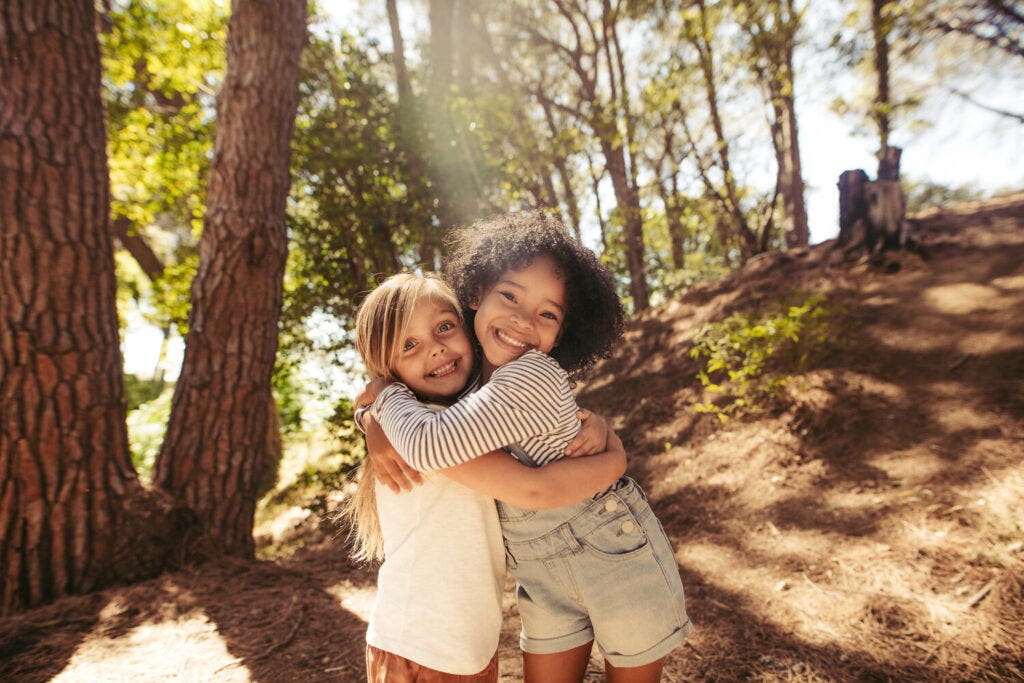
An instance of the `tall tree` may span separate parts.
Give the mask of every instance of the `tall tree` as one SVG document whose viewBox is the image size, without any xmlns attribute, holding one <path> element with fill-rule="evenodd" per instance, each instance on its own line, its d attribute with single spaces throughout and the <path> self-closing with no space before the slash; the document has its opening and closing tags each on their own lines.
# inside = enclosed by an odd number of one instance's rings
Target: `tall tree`
<svg viewBox="0 0 1024 683">
<path fill-rule="evenodd" d="M 217 103 L 218 116 L 203 232 L 199 245 L 199 268 L 192 286 L 189 328 L 182 370 L 176 387 L 168 430 L 154 469 L 154 483 L 184 502 L 197 514 L 212 551 L 245 557 L 253 556 L 252 523 L 259 480 L 265 464 L 268 404 L 271 399 L 271 377 L 277 345 L 283 273 L 287 251 L 285 212 L 289 183 L 289 154 L 296 109 L 299 58 L 306 40 L 306 0 L 235 0 L 228 33 L 227 72 Z"/>
<path fill-rule="evenodd" d="M 765 91 L 770 108 L 770 126 L 777 167 L 777 189 L 782 202 L 785 226 L 786 242 L 789 247 L 801 247 L 809 245 L 809 229 L 805 202 L 795 100 L 795 74 L 793 55 L 803 10 L 797 8 L 792 0 L 772 0 L 764 3 L 738 3 L 736 7 L 741 25 L 749 36 L 751 47 L 750 61 L 758 82 Z"/>
<path fill-rule="evenodd" d="M 520 24 L 532 44 L 544 50 L 551 62 L 560 64 L 567 91 L 554 91 L 538 86 L 533 95 L 548 107 L 563 111 L 582 125 L 589 127 L 600 148 L 621 218 L 630 292 L 635 312 L 649 309 L 650 297 L 647 279 L 642 215 L 634 143 L 634 116 L 625 60 L 619 37 L 620 23 L 626 19 L 624 3 L 604 0 L 598 5 L 588 5 L 562 0 L 552 0 L 554 15 L 549 22 L 535 21 L 532 13 L 524 12 Z M 540 73 L 552 70 L 552 65 L 541 65 Z"/>
<path fill-rule="evenodd" d="M 875 96 L 872 111 L 872 118 L 876 125 L 879 138 L 878 157 L 880 161 L 885 159 L 888 153 L 891 124 L 891 115 L 893 108 L 890 90 L 889 37 L 892 30 L 893 20 L 889 8 L 894 4 L 892 0 L 871 0 L 871 22 L 873 41 L 873 61 L 876 80 Z"/>
<path fill-rule="evenodd" d="M 388 84 L 393 76 L 388 58 L 352 35 L 320 36 L 314 31 L 300 69 L 300 96 L 292 156 L 292 193 L 289 209 L 290 252 L 282 325 L 286 340 L 303 340 L 309 317 L 327 315 L 348 326 L 352 321 L 352 312 L 361 295 L 374 287 L 380 276 L 398 271 L 404 263 L 416 263 L 424 234 L 432 229 L 434 210 L 433 195 L 424 178 L 414 137 L 402 123 L 401 105 L 396 105 Z M 352 342 L 342 335 L 332 335 L 321 347 L 332 352 Z"/>
<path fill-rule="evenodd" d="M 713 137 L 710 154 L 701 154 L 697 148 L 697 137 L 684 118 L 683 129 L 707 193 L 719 204 L 722 215 L 718 223 L 721 245 L 735 245 L 742 261 L 767 249 L 770 223 L 766 223 L 760 231 L 752 225 L 742 204 L 741 188 L 734 173 L 729 141 L 727 137 L 719 92 L 715 34 L 720 20 L 720 9 L 700 0 L 696 0 L 690 10 L 684 11 L 683 38 L 695 50 L 704 91 L 708 118 Z M 717 183 L 713 176 L 716 167 L 721 180 Z"/>
<path fill-rule="evenodd" d="M 100 92 L 100 57 L 93 0 L 7 0 L 0 11 L 0 225 L 0 600 L 3 613 L 158 571 L 170 538 L 148 543 L 139 528 L 140 522 L 160 524 L 165 515 L 148 515 L 149 504 L 131 464 L 127 440 L 115 294 L 105 130 Z"/>
</svg>

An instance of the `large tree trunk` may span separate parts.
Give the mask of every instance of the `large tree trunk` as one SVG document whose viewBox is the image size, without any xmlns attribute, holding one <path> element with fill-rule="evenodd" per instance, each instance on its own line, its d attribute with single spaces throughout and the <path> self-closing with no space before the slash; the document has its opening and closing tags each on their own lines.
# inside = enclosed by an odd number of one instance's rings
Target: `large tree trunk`
<svg viewBox="0 0 1024 683">
<path fill-rule="evenodd" d="M 190 320 L 182 371 L 176 387 L 167 434 L 156 463 L 153 482 L 189 505 L 198 516 L 210 551 L 251 558 L 253 554 L 252 525 L 259 479 L 266 463 L 268 402 L 272 400 L 270 380 L 275 358 L 287 242 L 285 212 L 289 181 L 289 154 L 297 102 L 298 62 L 305 42 L 306 0 L 236 0 L 229 28 L 226 77 L 217 105 L 217 126 L 203 234 L 199 244 L 199 267 L 192 286 Z"/>
<path fill-rule="evenodd" d="M 92 0 L 26 0 L 5 2 L 0 17 L 0 590 L 2 614 L 48 602 L 52 598 L 154 573 L 163 563 L 153 555 L 138 562 L 134 559 L 154 549 L 137 536 L 143 493 L 129 456 L 115 298 L 116 287 L 109 215 L 109 189 L 104 121 L 100 92 L 100 58 Z"/>
</svg>

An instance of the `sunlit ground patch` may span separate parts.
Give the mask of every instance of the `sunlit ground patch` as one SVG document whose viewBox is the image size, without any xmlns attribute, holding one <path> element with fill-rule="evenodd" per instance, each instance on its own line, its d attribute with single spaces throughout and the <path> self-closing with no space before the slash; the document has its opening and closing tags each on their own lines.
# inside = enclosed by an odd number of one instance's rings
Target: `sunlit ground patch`
<svg viewBox="0 0 1024 683">
<path fill-rule="evenodd" d="M 338 599 L 341 606 L 365 622 L 369 621 L 370 616 L 377 591 L 376 586 L 366 587 L 358 587 L 348 582 L 343 582 L 327 588 L 327 592 Z"/>
<path fill-rule="evenodd" d="M 144 623 L 117 637 L 90 634 L 79 646 L 63 671 L 51 680 L 58 683 L 136 683 L 140 681 L 166 681 L 203 683 L 210 681 L 233 683 L 252 680 L 245 666 L 236 666 L 237 658 L 230 653 L 215 624 L 201 611 L 195 610 L 177 618 L 156 623 Z M 106 663 L 113 660 L 118 662 L 118 667 L 112 668 Z"/>
</svg>

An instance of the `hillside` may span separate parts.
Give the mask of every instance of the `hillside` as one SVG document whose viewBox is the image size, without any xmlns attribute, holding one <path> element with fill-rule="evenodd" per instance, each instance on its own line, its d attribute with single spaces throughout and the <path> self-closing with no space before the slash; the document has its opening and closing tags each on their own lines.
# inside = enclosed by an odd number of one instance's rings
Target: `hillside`
<svg viewBox="0 0 1024 683">
<path fill-rule="evenodd" d="M 579 388 L 580 403 L 605 415 L 631 449 L 631 473 L 642 481 L 675 547 L 696 632 L 668 661 L 665 680 L 845 681 L 850 680 L 1009 681 L 1024 677 L 1024 194 L 918 215 L 913 235 L 918 248 L 874 260 L 841 254 L 826 243 L 806 250 L 765 255 L 723 281 L 699 287 L 633 321 L 618 352 L 596 368 Z M 184 571 L 128 587 L 75 597 L 0 622 L 0 681 L 360 681 L 363 669 L 362 638 L 375 584 L 372 572 L 349 563 L 335 530 L 314 520 L 299 525 L 306 543 L 292 555 L 255 563 L 223 562 Z M 824 292 L 837 311 L 834 343 L 784 388 L 770 411 L 725 422 L 692 409 L 702 397 L 690 340 L 701 325 L 796 293 Z M 521 681 L 512 595 L 506 594 L 508 609 L 502 643 L 502 681 Z"/>
<path fill-rule="evenodd" d="M 922 250 L 847 262 L 826 243 L 800 253 L 772 253 L 723 281 L 694 291 L 635 322 L 620 352 L 595 371 L 579 400 L 615 416 L 614 426 L 628 439 L 639 471 L 675 544 L 698 634 L 671 662 L 672 680 L 1021 680 L 1024 676 L 1024 261 L 1024 195 L 919 215 L 913 235 Z M 793 292 L 825 292 L 846 310 L 847 338 L 812 370 L 792 382 L 777 414 L 716 425 L 716 419 L 686 409 L 698 398 L 697 367 L 687 352 L 698 325 Z"/>
</svg>

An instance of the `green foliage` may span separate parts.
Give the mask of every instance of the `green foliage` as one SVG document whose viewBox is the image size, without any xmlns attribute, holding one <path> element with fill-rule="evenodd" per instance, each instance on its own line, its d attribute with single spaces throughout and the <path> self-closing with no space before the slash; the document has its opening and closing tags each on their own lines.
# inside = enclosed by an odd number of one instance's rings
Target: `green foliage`
<svg viewBox="0 0 1024 683">
<path fill-rule="evenodd" d="M 129 410 L 127 417 L 127 424 L 131 454 L 136 470 L 141 478 L 148 480 L 151 476 L 153 466 L 163 440 L 171 408 L 174 384 L 165 384 L 162 390 L 157 396 L 139 404 L 136 408 Z M 152 394 L 154 387 L 147 385 L 146 394 Z"/>
<path fill-rule="evenodd" d="M 318 448 L 310 448 L 310 443 L 301 443 L 298 439 L 285 447 L 285 463 L 282 463 L 282 479 L 285 483 L 281 485 L 261 502 L 260 507 L 265 510 L 296 506 L 321 514 L 328 512 L 328 497 L 333 493 L 341 490 L 365 456 L 364 441 L 352 418 L 352 402 L 344 397 L 337 403 L 335 412 L 324 425 L 327 438 Z M 295 450 L 307 451 L 307 456 L 294 468 Z M 310 450 L 319 452 L 309 456 Z"/>
<path fill-rule="evenodd" d="M 126 222 L 130 233 L 142 235 L 166 270 L 152 288 L 134 286 L 122 278 L 130 271 L 119 269 L 119 283 L 128 286 L 137 302 L 148 303 L 146 318 L 161 329 L 175 323 L 184 335 L 188 315 L 190 282 L 195 270 L 195 249 L 205 211 L 205 191 L 213 143 L 216 98 L 225 66 L 225 48 L 229 8 L 226 3 L 199 0 L 125 0 L 111 3 L 109 29 L 100 35 L 103 52 L 103 91 L 107 113 L 112 217 Z"/>
<path fill-rule="evenodd" d="M 343 444 L 350 444 L 354 442 L 362 443 L 362 436 L 355 424 L 353 416 L 354 411 L 353 400 L 348 397 L 340 397 L 336 403 L 334 412 L 326 419 L 327 430 L 331 437 Z"/>
<path fill-rule="evenodd" d="M 699 282 L 717 280 L 730 272 L 727 250 L 723 248 L 714 229 L 714 216 L 717 208 L 707 198 L 692 198 L 680 195 L 672 198 L 678 207 L 678 234 L 683 260 L 681 269 L 675 266 L 673 252 L 673 237 L 665 210 L 646 210 L 644 218 L 644 235 L 647 258 L 647 269 L 653 305 L 678 295 Z"/>
<path fill-rule="evenodd" d="M 198 268 L 198 256 L 194 249 L 180 255 L 181 261 L 166 265 L 160 277 L 152 283 L 152 294 L 151 301 L 156 309 L 152 312 L 147 313 L 146 318 L 153 324 L 162 328 L 175 325 L 181 337 L 186 337 L 190 307 L 190 298 L 189 293 L 192 281 Z"/>
<path fill-rule="evenodd" d="M 298 364 L 286 362 L 279 357 L 272 378 L 272 388 L 280 419 L 282 437 L 286 438 L 296 435 L 301 431 L 303 424 L 303 414 L 304 388 L 298 376 Z"/>
<path fill-rule="evenodd" d="M 145 379 L 130 373 L 124 373 L 124 380 L 127 411 L 137 410 L 141 405 L 157 398 L 163 391 L 165 384 L 164 380 L 154 379 Z"/>
<path fill-rule="evenodd" d="M 302 328 L 311 315 L 320 314 L 348 323 L 360 294 L 374 287 L 378 276 L 390 274 L 415 261 L 415 248 L 425 231 L 432 229 L 431 195 L 416 163 L 419 156 L 403 147 L 403 137 L 398 134 L 399 112 L 385 80 L 391 71 L 390 63 L 373 42 L 348 34 L 319 36 L 314 32 L 300 67 L 300 97 L 292 155 L 293 182 L 289 212 L 290 251 L 286 280 L 282 327 L 287 339 L 305 340 Z M 347 340 L 341 336 L 333 341 L 343 347 Z"/>
<path fill-rule="evenodd" d="M 657 297 L 652 297 L 652 304 L 657 305 L 660 301 L 670 299 L 685 292 L 698 283 L 718 280 L 730 272 L 728 265 L 723 258 L 713 256 L 703 251 L 696 250 L 685 255 L 685 264 L 683 269 L 672 269 L 669 264 L 660 265 L 653 271 L 652 288 L 656 287 Z"/>
<path fill-rule="evenodd" d="M 132 0 L 112 7 L 110 31 L 102 33 L 104 84 L 109 130 L 112 213 L 116 217 L 127 217 L 135 227 L 151 225 L 164 215 L 172 219 L 173 224 L 195 229 L 203 214 L 205 181 L 212 144 L 214 97 L 223 73 L 228 9 L 221 4 L 194 0 Z"/>
<path fill-rule="evenodd" d="M 795 374 L 805 370 L 836 342 L 837 333 L 835 319 L 843 311 L 840 307 L 830 304 L 824 294 L 816 293 L 809 296 L 795 295 L 801 302 L 792 304 L 782 301 L 766 313 L 734 314 L 723 321 L 705 324 L 696 334 L 690 356 L 702 363 L 697 375 L 705 389 L 715 395 L 712 400 L 695 404 L 696 412 L 716 414 L 723 422 L 730 418 L 760 412 L 779 392 Z"/>
<path fill-rule="evenodd" d="M 136 261 L 126 251 L 117 251 L 114 255 L 117 284 L 117 292 L 116 296 L 119 325 L 122 330 L 127 326 L 127 313 L 132 307 L 136 307 L 150 295 L 152 289 L 149 280 Z"/>
</svg>

